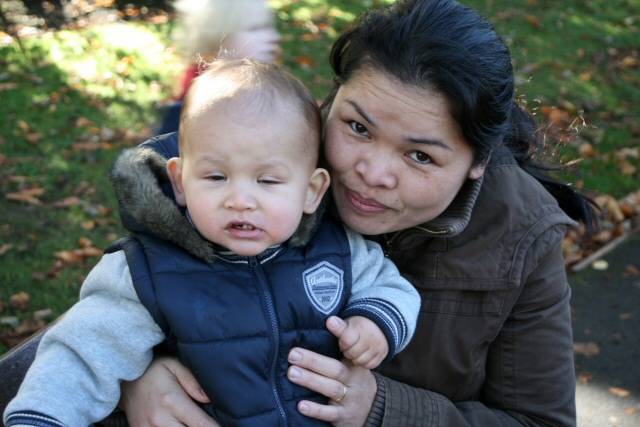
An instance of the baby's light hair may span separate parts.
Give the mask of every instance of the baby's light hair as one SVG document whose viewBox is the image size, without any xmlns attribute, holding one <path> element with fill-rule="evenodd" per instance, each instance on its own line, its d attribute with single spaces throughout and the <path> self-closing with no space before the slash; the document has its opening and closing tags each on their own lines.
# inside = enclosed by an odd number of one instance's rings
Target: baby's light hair
<svg viewBox="0 0 640 427">
<path fill-rule="evenodd" d="M 314 144 L 314 151 L 318 151 L 322 123 L 318 104 L 310 92 L 303 83 L 287 71 L 276 65 L 245 58 L 246 59 L 217 59 L 211 62 L 203 73 L 195 79 L 186 96 L 180 118 L 179 135 L 180 151 L 184 152 L 185 144 L 187 144 L 186 129 L 192 121 L 222 102 L 236 100 L 247 110 L 269 111 L 282 102 L 294 104 L 294 112 L 301 112 L 308 128 L 310 139 Z"/>
</svg>

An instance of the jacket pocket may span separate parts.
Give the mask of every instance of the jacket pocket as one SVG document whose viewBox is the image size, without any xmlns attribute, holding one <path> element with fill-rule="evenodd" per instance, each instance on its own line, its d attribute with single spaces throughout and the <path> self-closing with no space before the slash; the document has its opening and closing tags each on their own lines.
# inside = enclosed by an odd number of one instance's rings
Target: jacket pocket
<svg viewBox="0 0 640 427">
<path fill-rule="evenodd" d="M 495 291 L 486 291 L 464 290 L 449 291 L 430 289 L 419 289 L 422 300 L 421 308 L 421 312 L 428 313 L 434 313 L 456 315 L 474 317 L 474 316 L 483 317 L 487 315 L 499 315 L 503 313 L 505 302 L 505 292 Z"/>
</svg>

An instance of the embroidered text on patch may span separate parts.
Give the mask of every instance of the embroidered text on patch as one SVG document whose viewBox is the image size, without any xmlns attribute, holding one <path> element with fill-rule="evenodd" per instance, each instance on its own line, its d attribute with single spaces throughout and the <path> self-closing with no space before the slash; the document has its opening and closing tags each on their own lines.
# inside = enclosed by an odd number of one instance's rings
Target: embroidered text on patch
<svg viewBox="0 0 640 427">
<path fill-rule="evenodd" d="M 343 270 L 326 261 L 323 261 L 303 272 L 303 279 L 305 291 L 309 299 L 315 308 L 324 314 L 328 314 L 337 306 L 343 291 Z"/>
</svg>

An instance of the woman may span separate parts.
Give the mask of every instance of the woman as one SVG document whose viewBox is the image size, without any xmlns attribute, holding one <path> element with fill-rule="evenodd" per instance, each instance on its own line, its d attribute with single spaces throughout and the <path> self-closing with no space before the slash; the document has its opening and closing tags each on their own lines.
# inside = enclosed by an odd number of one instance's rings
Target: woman
<svg viewBox="0 0 640 427">
<path fill-rule="evenodd" d="M 337 426 L 456 426 L 575 425 L 574 374 L 568 285 L 561 252 L 564 230 L 578 219 L 590 226 L 594 224 L 590 203 L 567 187 L 546 178 L 531 160 L 537 141 L 534 122 L 514 101 L 514 80 L 509 51 L 490 25 L 473 11 L 450 0 L 408 0 L 366 14 L 355 27 L 340 37 L 333 47 L 330 60 L 336 75 L 336 87 L 326 103 L 325 154 L 331 171 L 334 205 L 342 220 L 356 231 L 375 237 L 406 278 L 420 291 L 423 301 L 416 333 L 410 347 L 375 373 L 298 348 L 290 352 L 289 380 L 328 396 L 329 405 L 300 401 L 299 410 L 308 416 L 332 422 Z M 132 423 L 166 425 L 175 422 L 204 425 L 208 422 L 187 395 L 204 402 L 194 379 L 173 359 L 162 359 L 138 382 L 125 386 L 122 403 Z"/>
</svg>

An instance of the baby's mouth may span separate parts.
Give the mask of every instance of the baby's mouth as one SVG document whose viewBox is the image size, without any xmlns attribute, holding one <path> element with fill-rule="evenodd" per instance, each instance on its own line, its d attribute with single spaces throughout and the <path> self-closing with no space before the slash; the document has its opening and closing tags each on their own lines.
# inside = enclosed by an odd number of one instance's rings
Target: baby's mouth
<svg viewBox="0 0 640 427">
<path fill-rule="evenodd" d="M 254 230 L 257 228 L 256 227 L 249 223 L 243 222 L 234 222 L 230 224 L 230 228 L 232 228 L 238 230 L 249 231 Z"/>
</svg>

